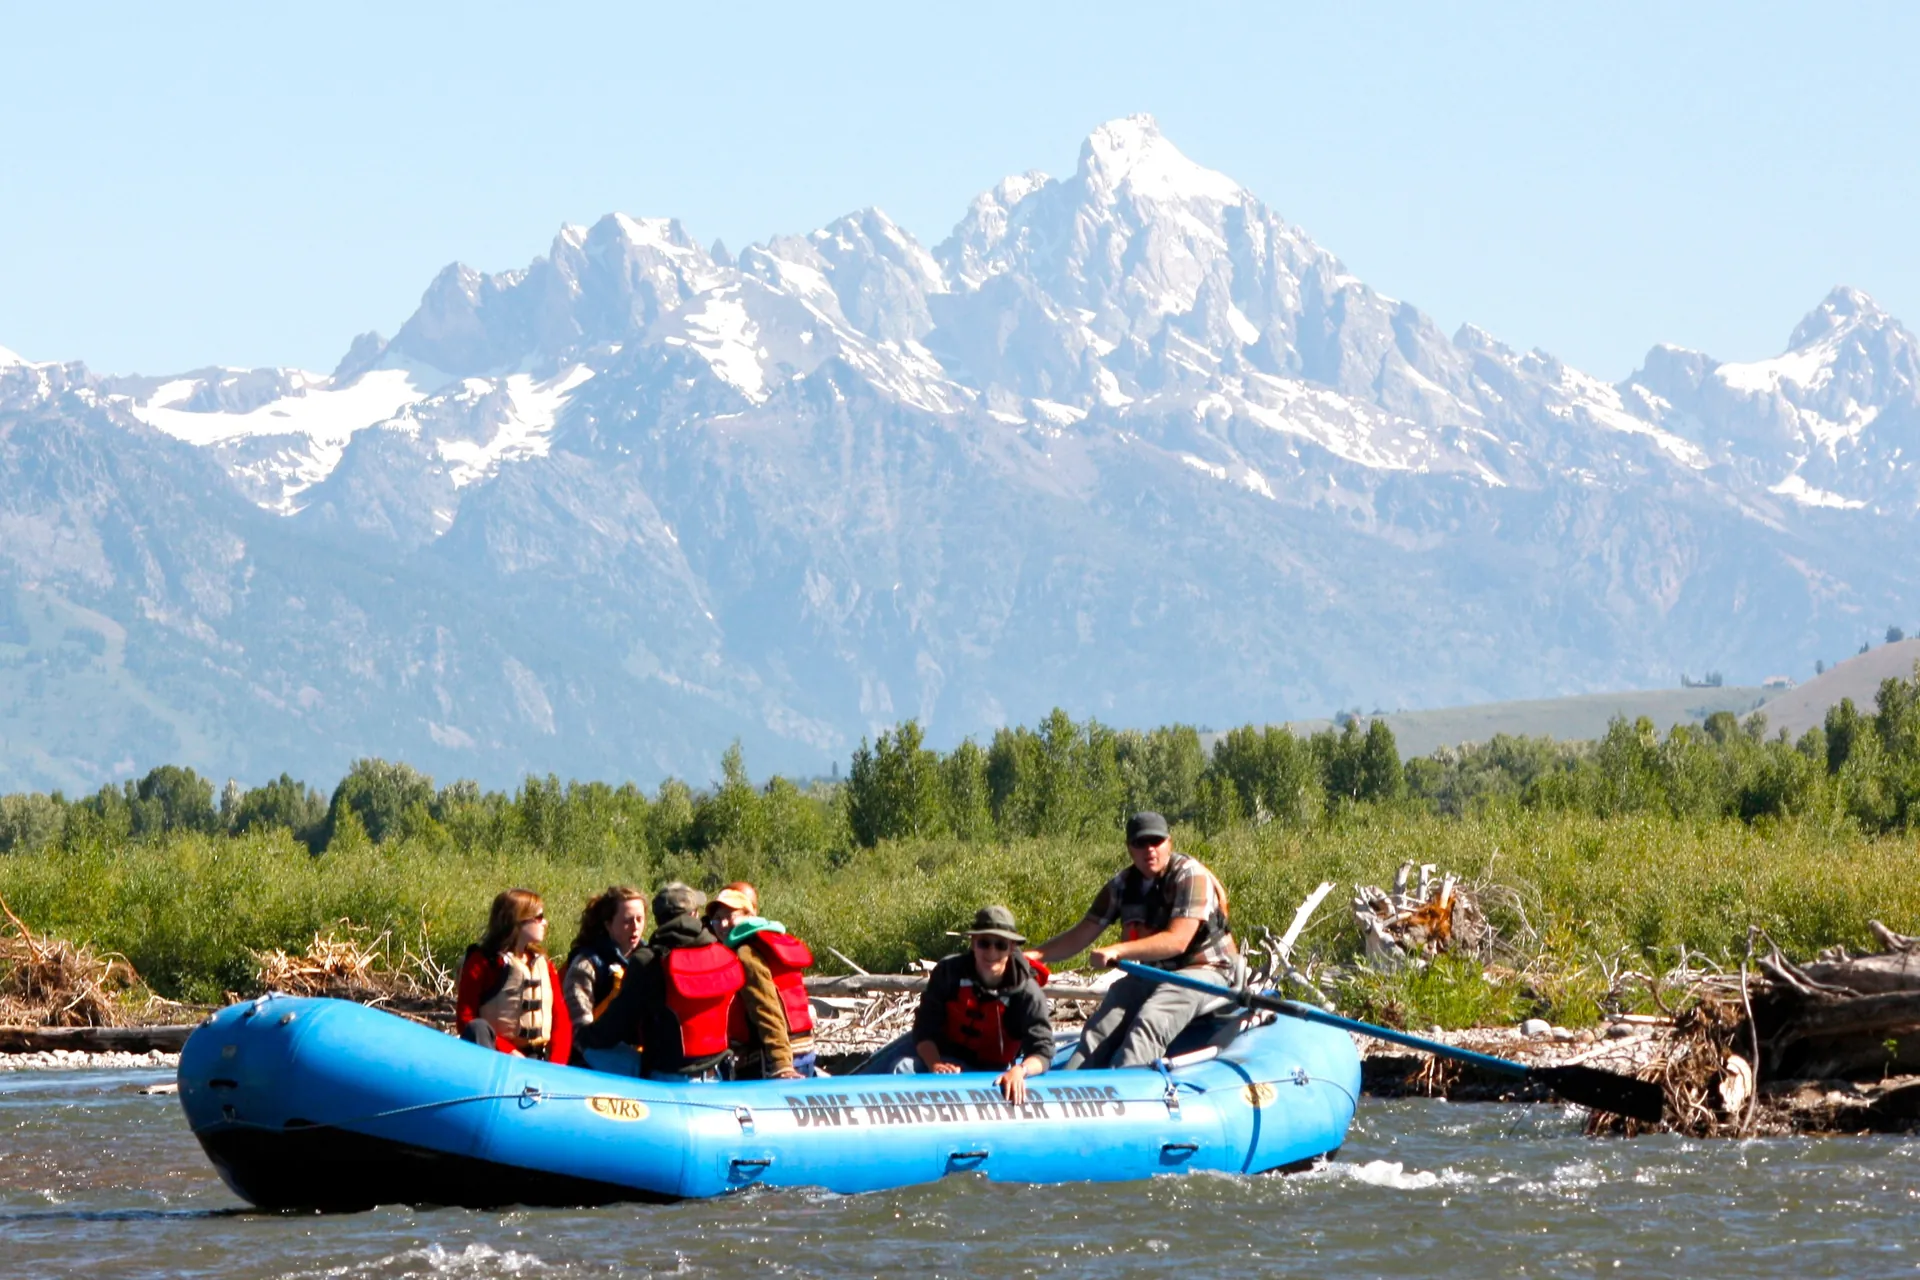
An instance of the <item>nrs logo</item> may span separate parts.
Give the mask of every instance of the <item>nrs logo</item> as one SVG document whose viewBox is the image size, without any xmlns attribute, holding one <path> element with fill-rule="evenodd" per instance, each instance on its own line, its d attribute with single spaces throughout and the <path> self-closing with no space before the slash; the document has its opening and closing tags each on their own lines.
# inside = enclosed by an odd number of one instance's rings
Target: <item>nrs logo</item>
<svg viewBox="0 0 1920 1280">
<path fill-rule="evenodd" d="M 591 1111 L 603 1117 L 618 1121 L 637 1121 L 647 1117 L 649 1110 L 646 1104 L 636 1100 L 610 1096 L 594 1096 L 586 1100 Z"/>
</svg>

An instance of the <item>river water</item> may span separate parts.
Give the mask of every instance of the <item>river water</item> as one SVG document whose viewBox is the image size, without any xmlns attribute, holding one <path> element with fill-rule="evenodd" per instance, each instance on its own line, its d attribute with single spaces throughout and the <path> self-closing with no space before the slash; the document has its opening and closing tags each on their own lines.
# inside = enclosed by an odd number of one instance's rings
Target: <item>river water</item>
<svg viewBox="0 0 1920 1280">
<path fill-rule="evenodd" d="M 1920 1139 L 1883 1138 L 1693 1142 L 1679 1139 L 1585 1140 L 1576 1114 L 1559 1108 L 1365 1100 L 1347 1147 L 1329 1168 L 1291 1177 L 1192 1176 L 1117 1186 L 1021 1187 L 962 1177 L 900 1191 L 850 1197 L 815 1191 L 756 1192 L 717 1202 L 575 1211 L 386 1210 L 332 1217 L 251 1213 L 218 1182 L 189 1134 L 175 1099 L 136 1092 L 166 1072 L 23 1073 L 0 1077 L 0 1276 L 396 1277 L 825 1276 L 1372 1276 L 1867 1277 L 1920 1275 Z"/>
</svg>

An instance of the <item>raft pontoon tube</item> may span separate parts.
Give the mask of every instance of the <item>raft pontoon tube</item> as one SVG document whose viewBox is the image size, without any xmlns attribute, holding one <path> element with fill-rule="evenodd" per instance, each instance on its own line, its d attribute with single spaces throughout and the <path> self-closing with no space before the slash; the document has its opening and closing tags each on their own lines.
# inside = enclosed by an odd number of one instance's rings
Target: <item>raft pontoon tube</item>
<svg viewBox="0 0 1920 1280">
<path fill-rule="evenodd" d="M 709 1197 L 750 1186 L 815 1185 L 850 1194 L 925 1182 L 962 1170 L 1017 1182 L 1120 1181 L 1195 1170 L 1253 1173 L 1302 1167 L 1342 1145 L 1360 1088 L 1358 1055 L 1346 1033 L 1288 1018 L 1246 1026 L 1221 1046 L 1173 1056 L 1162 1068 L 1047 1073 L 1030 1081 L 1025 1106 L 1006 1105 L 989 1074 L 853 1076 L 713 1084 L 642 1080 L 540 1062 L 481 1048 L 387 1013 L 345 1001 L 271 996 L 226 1008 L 195 1031 L 182 1052 L 178 1092 L 192 1129 L 230 1189 L 260 1208 L 360 1209 L 387 1202 L 492 1207 L 510 1204 L 571 1205 Z"/>
</svg>

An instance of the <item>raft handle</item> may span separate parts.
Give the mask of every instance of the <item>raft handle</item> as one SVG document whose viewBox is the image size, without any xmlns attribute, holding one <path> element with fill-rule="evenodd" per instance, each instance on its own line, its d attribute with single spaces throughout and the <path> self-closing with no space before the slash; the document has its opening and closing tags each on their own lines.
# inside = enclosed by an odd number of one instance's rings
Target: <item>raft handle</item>
<svg viewBox="0 0 1920 1280">
<path fill-rule="evenodd" d="M 986 1150 L 953 1151 L 949 1157 L 949 1165 L 965 1164 L 974 1167 L 985 1163 L 991 1154 Z"/>
<path fill-rule="evenodd" d="M 751 1134 L 754 1130 L 754 1117 L 751 1109 L 743 1105 L 738 1105 L 733 1108 L 735 1118 L 743 1132 Z"/>
<path fill-rule="evenodd" d="M 736 1183 L 752 1182 L 762 1175 L 773 1163 L 772 1157 L 764 1158 L 735 1158 L 730 1161 L 729 1180 Z"/>
</svg>

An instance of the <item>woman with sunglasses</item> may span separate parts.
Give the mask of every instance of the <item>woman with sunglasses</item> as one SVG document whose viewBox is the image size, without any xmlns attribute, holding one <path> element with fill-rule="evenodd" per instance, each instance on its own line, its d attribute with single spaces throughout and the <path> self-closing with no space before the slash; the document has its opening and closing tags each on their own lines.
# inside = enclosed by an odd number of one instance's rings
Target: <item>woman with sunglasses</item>
<svg viewBox="0 0 1920 1280">
<path fill-rule="evenodd" d="M 1048 1003 L 1040 989 L 1047 972 L 1032 963 L 1018 950 L 1027 939 L 1016 931 L 1013 914 L 1004 906 L 987 906 L 977 911 L 972 928 L 963 933 L 970 943 L 967 951 L 940 961 L 930 974 L 910 1034 L 879 1054 L 865 1071 L 946 1074 L 968 1071 L 998 1071 L 997 1085 L 1010 1104 L 1026 1102 L 1026 1080 L 1047 1071 L 1054 1048 Z"/>
<path fill-rule="evenodd" d="M 543 946 L 548 926 L 542 898 L 527 889 L 510 889 L 499 894 L 492 903 L 487 931 L 482 941 L 467 951 L 456 988 L 456 1026 L 461 1037 L 482 1046 L 560 1063 L 569 1062 L 572 1038 L 571 1019 L 562 999 L 560 979 Z"/>
</svg>

